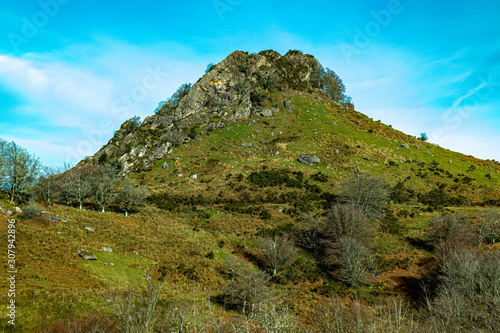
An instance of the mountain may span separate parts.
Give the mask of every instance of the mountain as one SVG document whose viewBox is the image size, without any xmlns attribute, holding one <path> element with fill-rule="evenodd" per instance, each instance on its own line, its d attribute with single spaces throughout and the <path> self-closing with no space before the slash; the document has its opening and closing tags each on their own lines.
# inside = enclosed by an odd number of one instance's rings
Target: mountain
<svg viewBox="0 0 500 333">
<path fill-rule="evenodd" d="M 454 152 L 406 134 L 356 111 L 339 77 L 312 57 L 293 50 L 283 56 L 271 50 L 252 55 L 238 50 L 213 67 L 186 92 L 185 87 L 154 114 L 140 123 L 136 117 L 124 123 L 104 147 L 65 174 L 46 179 L 56 193 L 43 209 L 32 204 L 22 206 L 23 214 L 15 225 L 18 272 L 15 284 L 18 321 L 15 327 L 1 326 L 7 332 L 80 332 L 154 331 L 212 332 L 331 332 L 335 331 L 446 332 L 472 331 L 497 332 L 499 326 L 500 226 L 500 166 L 494 161 L 486 161 Z M 150 197 L 127 217 L 122 202 L 136 184 L 144 185 Z M 19 217 L 5 194 L 0 192 L 0 206 L 9 216 L 4 218 L 4 239 L 14 230 L 6 220 Z M 60 189 L 80 189 L 87 187 L 95 190 L 76 203 Z M 109 201 L 96 205 L 115 169 L 128 179 L 115 182 L 106 191 Z M 4 278 L 6 291 L 13 284 Z M 0 301 L 10 303 L 6 293 Z"/>
<path fill-rule="evenodd" d="M 145 178 L 161 177 L 162 181 L 154 183 L 153 189 L 162 189 L 169 181 L 195 174 L 202 180 L 211 179 L 224 183 L 225 173 L 213 172 L 218 169 L 236 174 L 247 174 L 260 168 L 265 164 L 307 173 L 324 172 L 338 181 L 354 170 L 370 172 L 381 176 L 394 186 L 399 184 L 414 191 L 413 196 L 420 196 L 422 203 L 431 202 L 435 195 L 440 197 L 438 201 L 462 204 L 477 204 L 497 200 L 500 168 L 498 162 L 481 160 L 444 149 L 401 132 L 354 110 L 354 106 L 345 95 L 345 89 L 340 78 L 332 71 L 324 68 L 313 56 L 290 50 L 285 56 L 271 50 L 254 54 L 238 51 L 231 54 L 197 81 L 178 104 L 167 103 L 155 114 L 146 118 L 141 124 L 130 121 L 125 122 L 110 141 L 95 154 L 81 163 L 104 163 L 113 165 L 126 174 L 147 171 Z M 297 162 L 297 158 L 304 154 L 316 155 L 321 162 L 313 167 Z M 173 161 L 174 155 L 181 160 Z"/>
</svg>

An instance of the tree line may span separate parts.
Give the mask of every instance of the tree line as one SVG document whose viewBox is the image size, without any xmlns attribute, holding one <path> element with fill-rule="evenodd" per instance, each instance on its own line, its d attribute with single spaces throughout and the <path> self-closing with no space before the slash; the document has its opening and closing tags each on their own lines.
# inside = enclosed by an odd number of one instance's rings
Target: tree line
<svg viewBox="0 0 500 333">
<path fill-rule="evenodd" d="M 76 206 L 82 209 L 84 205 L 91 206 L 103 213 L 107 207 L 115 210 L 124 212 L 126 216 L 137 208 L 148 196 L 144 186 L 135 184 L 131 179 L 121 177 L 117 169 L 105 164 L 89 165 L 84 165 L 72 168 L 68 163 L 62 167 L 53 167 L 43 166 L 39 159 L 14 142 L 10 142 L 0 139 L 0 189 L 8 194 L 11 203 L 22 203 L 33 200 L 47 204 L 57 203 L 72 206 Z"/>
</svg>

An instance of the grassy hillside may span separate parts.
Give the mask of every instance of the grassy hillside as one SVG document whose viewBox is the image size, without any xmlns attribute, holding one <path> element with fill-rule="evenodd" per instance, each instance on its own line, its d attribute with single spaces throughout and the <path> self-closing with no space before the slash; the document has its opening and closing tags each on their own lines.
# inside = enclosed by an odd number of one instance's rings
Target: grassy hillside
<svg viewBox="0 0 500 333">
<path fill-rule="evenodd" d="M 415 301 L 414 289 L 420 278 L 427 275 L 435 256 L 424 243 L 424 231 L 430 217 L 437 214 L 430 206 L 441 211 L 462 211 L 474 217 L 479 205 L 498 204 L 499 167 L 495 164 L 459 154 L 416 139 L 352 110 L 344 109 L 318 95 L 291 91 L 275 92 L 263 107 L 276 108 L 280 111 L 249 125 L 244 121 L 223 121 L 226 128 L 203 133 L 203 126 L 194 126 L 196 138 L 176 148 L 173 153 L 142 172 L 130 175 L 138 182 L 147 186 L 151 195 L 150 200 L 136 215 L 126 218 L 116 213 L 104 213 L 61 206 L 46 207 L 50 212 L 68 218 L 68 223 L 55 224 L 41 217 L 19 220 L 17 231 L 17 301 L 18 331 L 34 331 L 45 326 L 64 326 L 63 320 L 88 321 L 91 314 L 103 314 L 113 318 L 106 292 L 144 285 L 147 278 L 164 281 L 163 304 L 178 303 L 193 298 L 190 294 L 200 286 L 204 291 L 193 296 L 199 301 L 210 295 L 215 298 L 228 278 L 224 271 L 229 258 L 239 258 L 253 267 L 260 267 L 258 237 L 276 231 L 298 233 L 304 228 L 303 211 L 319 214 L 332 204 L 339 192 L 338 185 L 355 170 L 382 176 L 393 188 L 400 182 L 398 195 L 387 212 L 396 215 L 401 227 L 399 233 L 382 232 L 383 222 L 377 227 L 373 240 L 374 259 L 376 263 L 375 276 L 369 284 L 356 288 L 333 279 L 311 252 L 301 247 L 294 263 L 272 280 L 271 287 L 277 297 L 292 303 L 294 313 L 306 324 L 311 320 L 319 304 L 333 293 L 344 297 L 355 294 L 369 301 L 399 295 L 408 302 Z M 322 160 L 317 166 L 307 166 L 296 161 L 300 154 L 314 154 Z M 78 256 L 77 250 L 93 252 L 97 257 L 97 261 L 86 261 Z M 276 186 L 266 186 L 258 176 L 278 177 Z M 290 100 L 293 112 L 288 112 L 279 101 Z M 7 225 L 5 217 L 1 236 L 6 239 Z M 114 248 L 112 253 L 98 252 L 102 247 Z M 424 196 L 437 189 L 437 198 Z M 433 204 L 432 200 L 440 200 L 446 198 L 443 204 Z M 214 302 L 213 306 L 221 310 L 224 304 Z M 189 178 L 190 174 L 198 174 L 198 179 Z"/>
</svg>

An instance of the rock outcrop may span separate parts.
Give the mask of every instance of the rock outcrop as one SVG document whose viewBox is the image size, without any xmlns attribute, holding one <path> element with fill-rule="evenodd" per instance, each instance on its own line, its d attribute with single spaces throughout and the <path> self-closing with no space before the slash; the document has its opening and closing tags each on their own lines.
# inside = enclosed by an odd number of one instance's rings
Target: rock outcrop
<svg viewBox="0 0 500 333">
<path fill-rule="evenodd" d="M 174 150 L 175 146 L 182 144 L 196 136 L 202 130 L 207 132 L 226 128 L 225 122 L 240 120 L 252 120 L 260 116 L 269 117 L 279 110 L 260 109 L 261 104 L 271 91 L 279 89 L 312 90 L 320 91 L 321 85 L 317 78 L 320 65 L 314 57 L 297 51 L 291 51 L 283 56 L 271 50 L 255 54 L 239 51 L 234 52 L 219 64 L 212 66 L 209 72 L 199 79 L 177 105 L 167 103 L 155 114 L 146 118 L 141 124 L 134 118 L 124 123 L 114 136 L 95 156 L 87 158 L 83 163 L 107 163 L 120 168 L 124 174 L 145 169 L 157 161 L 165 158 Z M 282 102 L 285 109 L 291 111 L 290 103 L 286 100 Z"/>
</svg>

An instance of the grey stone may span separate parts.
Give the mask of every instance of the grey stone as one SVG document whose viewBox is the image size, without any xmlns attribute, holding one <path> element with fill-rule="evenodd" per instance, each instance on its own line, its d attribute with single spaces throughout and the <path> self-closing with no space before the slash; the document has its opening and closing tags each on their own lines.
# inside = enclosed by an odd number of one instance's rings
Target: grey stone
<svg viewBox="0 0 500 333">
<path fill-rule="evenodd" d="M 285 99 L 284 101 L 283 99 L 283 104 L 285 108 L 289 111 L 293 111 L 291 110 L 291 106 L 289 102 Z"/>
<path fill-rule="evenodd" d="M 82 251 L 83 252 L 79 253 L 79 256 L 86 260 L 97 260 L 97 257 L 91 253 L 90 252 Z"/>
<path fill-rule="evenodd" d="M 261 116 L 265 117 L 269 117 L 273 116 L 273 114 L 272 110 L 268 109 L 265 109 L 261 111 L 260 114 Z"/>
<path fill-rule="evenodd" d="M 221 121 L 217 123 L 216 126 L 217 129 L 223 129 L 227 126 Z"/>
<path fill-rule="evenodd" d="M 112 248 L 104 247 L 98 250 L 101 252 L 113 252 L 113 249 Z"/>
<path fill-rule="evenodd" d="M 173 151 L 173 147 L 171 143 L 170 142 L 166 142 L 168 143 L 163 144 L 160 148 L 156 149 L 153 154 L 153 160 L 159 160 L 165 158 L 167 154 L 171 153 Z"/>
<path fill-rule="evenodd" d="M 401 147 L 405 149 L 410 149 L 410 146 L 407 144 L 401 144 Z"/>
<path fill-rule="evenodd" d="M 188 177 L 192 179 L 197 179 L 198 177 L 198 175 L 193 173 L 194 174 L 192 174 Z"/>
<path fill-rule="evenodd" d="M 336 150 L 335 148 L 334 153 L 339 154 L 340 152 L 337 148 Z"/>
<path fill-rule="evenodd" d="M 57 223 L 59 222 L 59 218 L 55 216 L 51 216 L 50 219 L 51 222 Z"/>
<path fill-rule="evenodd" d="M 48 219 L 50 219 L 50 213 L 47 211 L 43 211 L 41 214 L 42 217 Z"/>
<path fill-rule="evenodd" d="M 249 108 L 238 108 L 234 113 L 230 119 L 233 120 L 245 119 L 249 118 L 249 117 L 251 113 L 251 109 Z"/>
<path fill-rule="evenodd" d="M 305 155 L 300 155 L 297 160 L 298 162 L 311 166 L 317 165 L 320 161 L 320 160 L 317 156 L 313 155 L 303 154 Z"/>
<path fill-rule="evenodd" d="M 244 147 L 251 147 L 252 145 L 252 143 L 242 143 L 241 146 Z"/>
<path fill-rule="evenodd" d="M 15 211 L 8 209 L 7 208 L 4 212 L 4 215 L 8 217 L 15 215 Z"/>
<path fill-rule="evenodd" d="M 167 162 L 165 162 L 162 167 L 164 169 L 170 168 L 169 167 L 169 166 Z"/>
<path fill-rule="evenodd" d="M 86 230 L 91 232 L 95 232 L 95 229 L 91 227 L 87 226 L 85 228 Z"/>
<path fill-rule="evenodd" d="M 15 207 L 16 212 L 18 213 L 22 213 L 22 209 L 19 207 Z"/>
<path fill-rule="evenodd" d="M 433 154 L 429 151 L 425 152 L 430 155 L 431 155 Z"/>
</svg>

